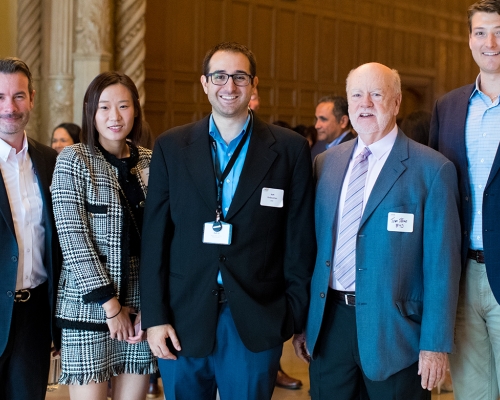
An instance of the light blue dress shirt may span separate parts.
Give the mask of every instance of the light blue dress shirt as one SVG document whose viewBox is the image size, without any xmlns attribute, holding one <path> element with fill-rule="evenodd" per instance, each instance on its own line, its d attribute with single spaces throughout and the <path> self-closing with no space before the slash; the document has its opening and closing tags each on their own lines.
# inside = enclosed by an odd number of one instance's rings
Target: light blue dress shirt
<svg viewBox="0 0 500 400">
<path fill-rule="evenodd" d="M 341 142 L 350 131 L 351 130 L 348 130 L 344 132 L 330 143 L 326 144 L 326 149 L 328 149 L 332 147 L 333 146 L 340 144 Z"/>
<path fill-rule="evenodd" d="M 209 121 L 209 133 L 216 143 L 216 154 L 212 146 L 212 157 L 218 156 L 221 172 L 222 173 L 229 162 L 234 152 L 244 135 L 248 127 L 251 118 L 249 114 L 240 134 L 228 144 L 226 144 L 219 131 L 211 114 Z M 250 131 L 245 142 L 231 170 L 225 179 L 223 184 L 222 199 L 222 211 L 225 218 L 228 211 L 235 193 L 247 154 L 251 133 Z M 219 271 L 217 279 L 218 283 L 222 285 L 222 279 L 220 271 Z M 214 219 L 215 217 L 215 208 L 214 210 Z"/>
<path fill-rule="evenodd" d="M 472 228 L 470 234 L 470 247 L 475 250 L 483 250 L 482 219 L 482 213 L 483 195 L 500 140 L 500 117 L 499 96 L 493 101 L 479 89 L 479 75 L 476 81 L 476 87 L 470 97 L 465 129 L 465 142 L 467 153 L 468 168 L 472 201 Z"/>
</svg>

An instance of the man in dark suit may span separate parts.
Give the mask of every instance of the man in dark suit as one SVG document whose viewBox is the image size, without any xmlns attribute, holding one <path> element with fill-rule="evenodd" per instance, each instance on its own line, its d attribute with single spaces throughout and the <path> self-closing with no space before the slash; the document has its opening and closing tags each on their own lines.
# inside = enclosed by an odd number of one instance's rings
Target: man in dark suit
<svg viewBox="0 0 500 400">
<path fill-rule="evenodd" d="M 254 54 L 241 44 L 225 42 L 211 49 L 205 57 L 201 84 L 212 106 L 212 113 L 200 121 L 169 130 L 158 138 L 153 153 L 144 223 L 140 279 L 141 289 L 142 325 L 147 328 L 148 341 L 154 354 L 158 356 L 167 399 L 215 399 L 217 387 L 222 398 L 255 399 L 271 399 L 283 342 L 304 328 L 309 297 L 308 289 L 314 261 L 315 249 L 313 222 L 313 192 L 310 153 L 307 141 L 290 130 L 264 123 L 248 110 L 250 96 L 258 82 Z"/>
<path fill-rule="evenodd" d="M 348 114 L 348 104 L 346 98 L 339 96 L 326 96 L 321 98 L 318 102 L 315 113 L 315 127 L 317 131 L 317 141 L 311 150 L 312 158 L 331 147 L 352 139 L 356 137 L 351 129 L 351 125 Z"/>
<path fill-rule="evenodd" d="M 430 392 L 445 372 L 446 356 L 453 349 L 453 330 L 458 293 L 459 269 L 459 230 L 457 177 L 453 164 L 439 153 L 407 138 L 395 123 L 401 100 L 401 85 L 398 73 L 381 64 L 369 63 L 352 70 L 347 79 L 347 90 L 350 120 L 358 133 L 358 139 L 333 147 L 315 159 L 316 197 L 315 210 L 318 251 L 311 289 L 311 302 L 305 335 L 295 335 L 294 342 L 297 354 L 307 361 L 312 354 L 310 370 L 312 400 L 330 399 L 333 393 L 336 399 L 368 398 L 372 400 L 399 399 L 431 399 Z"/>
<path fill-rule="evenodd" d="M 57 152 L 27 137 L 24 130 L 34 103 L 35 92 L 32 86 L 32 78 L 28 66 L 20 60 L 14 58 L 0 59 L 0 241 L 2 245 L 0 260 L 2 275 L 0 282 L 0 399 L 45 399 L 49 367 L 51 339 L 51 328 L 56 333 L 52 318 L 55 301 L 55 287 L 59 274 L 57 241 L 52 213 L 51 197 L 49 190 Z M 55 334 L 52 339 L 58 345 L 58 338 Z"/>
<path fill-rule="evenodd" d="M 472 5 L 468 10 L 469 32 L 469 46 L 480 71 L 475 83 L 453 90 L 436 102 L 431 123 L 430 146 L 440 151 L 454 163 L 458 172 L 462 242 L 461 255 L 462 275 L 455 336 L 456 352 L 450 355 L 450 363 L 455 399 L 498 399 L 500 379 L 500 273 L 500 201 L 500 155 L 498 149 L 500 138 L 499 122 L 500 118 L 499 96 L 500 90 L 500 2 L 496 0 L 482 0 Z"/>
</svg>

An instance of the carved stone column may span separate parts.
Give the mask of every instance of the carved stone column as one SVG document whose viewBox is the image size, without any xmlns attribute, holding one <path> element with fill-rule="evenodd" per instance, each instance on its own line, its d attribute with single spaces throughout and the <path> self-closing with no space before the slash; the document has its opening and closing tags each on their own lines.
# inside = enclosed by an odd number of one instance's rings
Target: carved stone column
<svg viewBox="0 0 500 400">
<path fill-rule="evenodd" d="M 82 117 L 82 112 L 83 98 L 86 90 L 90 82 L 100 73 L 104 71 L 110 70 L 112 58 L 111 54 L 112 32 L 112 0 L 78 0 L 77 11 L 76 42 L 76 51 L 73 56 L 74 62 L 74 121 L 81 121 Z"/>
<path fill-rule="evenodd" d="M 35 106 L 31 113 L 29 122 L 26 128 L 26 130 L 30 136 L 43 142 L 45 139 L 40 137 L 40 109 L 39 102 L 41 98 L 41 24 L 41 0 L 18 0 L 18 15 L 17 22 L 18 28 L 17 51 L 17 56 L 25 62 L 29 67 L 33 77 L 33 84 L 37 94 L 35 98 Z"/>
<path fill-rule="evenodd" d="M 50 102 L 49 105 L 48 125 L 49 133 L 61 122 L 73 122 L 73 63 L 72 59 L 73 53 L 73 0 L 51 0 L 50 49 L 49 74 L 48 90 Z"/>
<path fill-rule="evenodd" d="M 138 89 L 140 97 L 140 104 L 144 107 L 145 99 L 145 92 L 144 88 L 145 74 L 145 67 L 144 63 L 145 59 L 145 22 L 146 0 L 116 0 L 115 21 L 115 69 L 123 72 L 129 76 L 134 82 Z"/>
</svg>

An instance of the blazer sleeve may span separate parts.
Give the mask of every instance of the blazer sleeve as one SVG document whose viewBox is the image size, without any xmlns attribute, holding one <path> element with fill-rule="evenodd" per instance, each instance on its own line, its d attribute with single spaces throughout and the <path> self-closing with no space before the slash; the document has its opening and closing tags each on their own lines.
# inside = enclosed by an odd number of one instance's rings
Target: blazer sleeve
<svg viewBox="0 0 500 400">
<path fill-rule="evenodd" d="M 113 285 L 104 266 L 100 262 L 98 253 L 95 247 L 90 227 L 89 215 L 91 214 L 86 207 L 86 190 L 87 180 L 85 174 L 89 172 L 82 158 L 72 149 L 63 149 L 57 160 L 52 183 L 52 196 L 55 222 L 63 256 L 63 267 L 71 272 L 76 284 L 83 296 L 85 302 L 96 301 L 112 292 Z M 106 216 L 98 216 L 103 219 L 102 223 L 106 223 Z"/>
<path fill-rule="evenodd" d="M 305 141 L 294 167 L 290 189 L 290 194 L 285 237 L 284 273 L 287 284 L 286 294 L 294 316 L 294 333 L 302 333 L 305 327 L 310 296 L 310 282 L 314 267 L 316 251 L 316 244 L 314 228 L 314 190 L 312 176 L 312 165 L 309 145 Z"/>
<path fill-rule="evenodd" d="M 446 161 L 437 173 L 430 187 L 424 211 L 423 256 L 424 302 L 421 328 L 420 349 L 425 350 L 443 352 L 452 352 L 453 344 L 453 333 L 458 297 L 459 282 L 461 270 L 460 253 L 460 225 L 458 211 L 458 197 L 457 176 L 455 168 L 451 161 Z"/>
<path fill-rule="evenodd" d="M 141 321 L 143 329 L 159 325 L 170 323 L 168 297 L 169 257 L 173 226 L 170 210 L 169 177 L 166 156 L 162 147 L 161 138 L 156 142 L 151 161 L 149 183 L 143 224 L 140 274 L 141 312 L 142 312 Z"/>
</svg>

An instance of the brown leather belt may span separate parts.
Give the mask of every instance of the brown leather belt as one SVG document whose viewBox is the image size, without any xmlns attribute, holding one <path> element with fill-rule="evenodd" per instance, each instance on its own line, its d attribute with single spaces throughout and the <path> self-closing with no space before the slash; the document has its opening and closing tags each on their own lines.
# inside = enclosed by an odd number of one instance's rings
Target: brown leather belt
<svg viewBox="0 0 500 400">
<path fill-rule="evenodd" d="M 484 264 L 485 262 L 484 256 L 484 252 L 480 250 L 476 250 L 468 249 L 467 256 L 467 258 L 474 260 L 478 263 L 480 263 Z"/>
<path fill-rule="evenodd" d="M 355 306 L 356 303 L 355 298 L 355 292 L 349 292 L 339 291 L 332 289 L 330 289 L 328 295 L 332 297 L 334 301 L 342 303 L 351 306 Z"/>
</svg>

